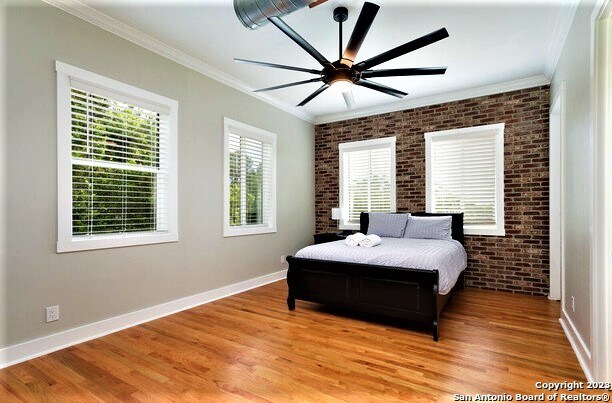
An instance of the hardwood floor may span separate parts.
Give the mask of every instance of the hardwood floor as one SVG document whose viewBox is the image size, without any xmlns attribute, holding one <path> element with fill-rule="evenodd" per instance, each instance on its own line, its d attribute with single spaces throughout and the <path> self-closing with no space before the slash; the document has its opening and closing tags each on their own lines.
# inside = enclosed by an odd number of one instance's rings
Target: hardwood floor
<svg viewBox="0 0 612 403">
<path fill-rule="evenodd" d="M 559 304 L 543 298 L 471 289 L 459 292 L 450 301 L 442 315 L 440 342 L 433 342 L 429 330 L 412 330 L 392 321 L 365 322 L 361 316 L 341 316 L 318 305 L 298 301 L 296 311 L 290 313 L 285 306 L 286 288 L 284 281 L 272 284 L 119 332 L 0 370 L 0 401 L 82 402 L 93 401 L 165 402 L 170 401 L 323 401 L 327 402 L 350 401 L 452 401 L 454 394 L 542 393 L 534 385 L 536 381 L 586 381 L 558 322 Z"/>
</svg>

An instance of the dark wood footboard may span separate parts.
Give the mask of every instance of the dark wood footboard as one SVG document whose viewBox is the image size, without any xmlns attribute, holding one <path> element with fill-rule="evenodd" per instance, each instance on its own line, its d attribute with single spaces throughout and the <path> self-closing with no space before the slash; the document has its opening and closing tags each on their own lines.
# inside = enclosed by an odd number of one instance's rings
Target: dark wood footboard
<svg viewBox="0 0 612 403">
<path fill-rule="evenodd" d="M 296 300 L 308 301 L 418 322 L 431 323 L 433 338 L 437 342 L 439 335 L 438 323 L 440 312 L 451 294 L 442 295 L 438 294 L 438 270 L 433 271 L 351 263 L 298 258 L 290 256 L 287 259 L 289 266 L 287 277 L 289 292 L 287 300 L 288 308 L 294 310 Z M 463 283 L 461 278 L 456 285 Z"/>
</svg>

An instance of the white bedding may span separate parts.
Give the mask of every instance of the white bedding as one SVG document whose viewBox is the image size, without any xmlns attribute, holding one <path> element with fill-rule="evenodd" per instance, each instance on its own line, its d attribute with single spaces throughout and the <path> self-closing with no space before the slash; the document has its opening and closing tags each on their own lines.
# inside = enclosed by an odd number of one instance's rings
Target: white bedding
<svg viewBox="0 0 612 403">
<path fill-rule="evenodd" d="M 345 244 L 344 240 L 309 246 L 302 249 L 296 253 L 296 257 L 303 258 L 387 266 L 393 267 L 435 270 L 439 270 L 439 294 L 447 294 L 455 284 L 460 274 L 467 267 L 467 256 L 465 250 L 459 241 L 453 240 L 416 239 L 408 238 L 382 238 L 382 243 L 374 248 L 352 247 Z"/>
</svg>

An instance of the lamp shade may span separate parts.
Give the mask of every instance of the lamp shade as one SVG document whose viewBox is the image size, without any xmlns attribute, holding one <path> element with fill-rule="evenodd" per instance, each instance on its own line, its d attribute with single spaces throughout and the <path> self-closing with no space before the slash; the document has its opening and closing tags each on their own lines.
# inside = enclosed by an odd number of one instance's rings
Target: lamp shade
<svg viewBox="0 0 612 403">
<path fill-rule="evenodd" d="M 341 208 L 332 208 L 332 219 L 335 220 L 340 220 L 341 218 Z"/>
</svg>

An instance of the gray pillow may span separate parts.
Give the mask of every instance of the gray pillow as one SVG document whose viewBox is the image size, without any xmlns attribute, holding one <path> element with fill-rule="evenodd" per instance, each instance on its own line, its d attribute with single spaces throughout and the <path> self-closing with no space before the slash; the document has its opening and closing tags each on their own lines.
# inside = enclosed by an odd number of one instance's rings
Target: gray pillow
<svg viewBox="0 0 612 403">
<path fill-rule="evenodd" d="M 383 237 L 402 238 L 406 227 L 407 220 L 410 214 L 382 213 L 369 213 L 369 222 L 367 235 L 374 234 Z"/>
<path fill-rule="evenodd" d="M 444 216 L 422 217 L 410 216 L 407 221 L 407 225 L 404 234 L 404 238 L 431 239 L 452 239 L 451 234 L 452 216 Z"/>
</svg>

